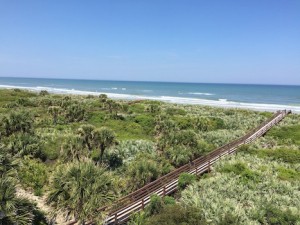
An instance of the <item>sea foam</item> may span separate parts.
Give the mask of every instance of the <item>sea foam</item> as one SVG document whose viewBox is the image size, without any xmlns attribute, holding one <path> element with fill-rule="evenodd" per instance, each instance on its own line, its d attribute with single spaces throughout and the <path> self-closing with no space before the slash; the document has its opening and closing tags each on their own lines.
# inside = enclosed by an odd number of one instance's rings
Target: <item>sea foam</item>
<svg viewBox="0 0 300 225">
<path fill-rule="evenodd" d="M 45 90 L 51 93 L 61 94 L 84 95 L 93 95 L 97 96 L 100 94 L 107 94 L 111 98 L 123 100 L 141 100 L 145 99 L 150 100 L 155 100 L 172 103 L 181 104 L 185 104 L 202 105 L 220 107 L 228 108 L 232 108 L 251 109 L 261 111 L 269 111 L 273 112 L 279 110 L 286 109 L 291 110 L 295 113 L 300 113 L 300 106 L 273 104 L 248 103 L 229 101 L 226 99 L 213 100 L 193 98 L 182 97 L 162 96 L 154 96 L 122 94 L 105 92 L 100 92 L 86 91 L 70 89 L 61 88 L 43 87 L 40 86 L 36 87 L 27 87 L 8 85 L 0 85 L 0 88 L 13 89 L 15 88 L 28 90 L 38 92 L 42 90 Z"/>
</svg>

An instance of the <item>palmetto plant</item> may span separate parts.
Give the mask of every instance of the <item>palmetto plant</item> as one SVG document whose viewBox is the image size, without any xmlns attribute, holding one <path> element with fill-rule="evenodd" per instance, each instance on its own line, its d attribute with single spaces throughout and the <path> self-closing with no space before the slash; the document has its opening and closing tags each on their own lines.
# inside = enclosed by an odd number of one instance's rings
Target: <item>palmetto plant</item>
<svg viewBox="0 0 300 225">
<path fill-rule="evenodd" d="M 33 118 L 31 114 L 27 111 L 20 111 L 18 112 L 12 112 L 8 115 L 3 118 L 1 126 L 5 136 L 8 136 L 15 132 L 21 132 L 25 133 L 26 132 L 30 132 L 32 129 L 33 122 Z"/>
<path fill-rule="evenodd" d="M 68 215 L 72 216 L 83 224 L 93 218 L 98 217 L 101 213 L 96 211 L 97 209 L 107 204 L 113 199 L 114 193 L 114 188 L 112 182 L 113 180 L 110 174 L 103 168 L 96 166 L 93 162 L 88 161 L 84 162 L 69 163 L 65 165 L 59 166 L 53 174 L 50 185 L 50 192 L 48 196 L 48 202 L 52 204 L 57 210 L 66 211 Z"/>
<path fill-rule="evenodd" d="M 113 145 L 115 141 L 115 136 L 114 132 L 110 129 L 105 127 L 102 127 L 102 128 L 94 130 L 92 133 L 92 136 L 94 144 L 100 151 L 100 157 L 99 161 L 101 162 L 102 161 L 105 149 Z"/>
<path fill-rule="evenodd" d="M 85 144 L 89 151 L 90 150 L 91 152 L 93 145 L 93 132 L 95 131 L 95 127 L 92 125 L 86 124 L 79 127 L 77 131 L 77 132 L 82 139 L 83 143 Z"/>
<path fill-rule="evenodd" d="M 70 122 L 78 122 L 84 120 L 85 116 L 85 110 L 83 106 L 81 104 L 77 103 L 78 104 L 72 104 L 67 107 L 65 113 L 66 119 Z"/>
<path fill-rule="evenodd" d="M 22 201 L 21 199 L 17 198 L 16 197 L 15 183 L 13 179 L 8 177 L 1 177 L 0 180 L 0 224 L 4 224 L 2 225 L 8 224 L 30 224 L 33 218 L 33 217 L 32 213 L 24 211 L 20 205 Z"/>
<path fill-rule="evenodd" d="M 53 120 L 53 124 L 55 125 L 57 124 L 57 120 L 59 115 L 61 112 L 61 107 L 57 106 L 50 106 L 48 109 L 48 113 L 52 116 Z"/>
<path fill-rule="evenodd" d="M 61 159 L 65 162 L 72 161 L 81 161 L 86 158 L 87 158 L 89 154 L 87 151 L 87 150 L 84 145 L 83 141 L 81 137 L 77 135 L 72 136 L 68 137 L 61 147 L 60 155 Z"/>
</svg>

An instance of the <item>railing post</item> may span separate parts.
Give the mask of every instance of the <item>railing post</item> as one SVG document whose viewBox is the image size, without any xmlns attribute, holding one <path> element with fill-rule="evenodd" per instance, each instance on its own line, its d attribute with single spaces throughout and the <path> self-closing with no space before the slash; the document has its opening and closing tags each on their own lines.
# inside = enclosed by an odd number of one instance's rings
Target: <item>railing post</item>
<svg viewBox="0 0 300 225">
<path fill-rule="evenodd" d="M 115 217 L 115 221 L 114 224 L 117 225 L 118 225 L 118 221 L 117 214 L 116 212 L 114 216 Z"/>
<path fill-rule="evenodd" d="M 145 206 L 144 202 L 144 198 L 142 198 L 142 208 L 143 210 Z"/>
<path fill-rule="evenodd" d="M 195 173 L 196 171 L 196 175 L 198 175 L 198 166 L 196 166 L 195 171 L 196 169 Z"/>
<path fill-rule="evenodd" d="M 166 194 L 166 187 L 164 185 L 163 190 L 163 196 L 167 195 Z"/>
</svg>

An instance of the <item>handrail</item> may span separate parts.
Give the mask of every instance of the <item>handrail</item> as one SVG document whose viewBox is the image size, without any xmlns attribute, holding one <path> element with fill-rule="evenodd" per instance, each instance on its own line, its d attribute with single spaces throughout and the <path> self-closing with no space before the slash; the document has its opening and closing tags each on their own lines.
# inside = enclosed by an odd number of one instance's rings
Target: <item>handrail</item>
<svg viewBox="0 0 300 225">
<path fill-rule="evenodd" d="M 173 193 L 177 188 L 178 178 L 182 172 L 199 175 L 211 170 L 210 167 L 222 157 L 226 155 L 234 153 L 241 145 L 252 142 L 266 133 L 270 129 L 284 118 L 286 115 L 292 112 L 289 110 L 276 111 L 272 117 L 262 123 L 257 127 L 251 130 L 241 137 L 225 145 L 218 148 L 204 156 L 198 158 L 189 163 L 184 165 L 165 175 L 139 189 L 118 200 L 110 207 L 104 207 L 100 209 L 109 212 L 105 222 L 106 225 L 115 224 L 120 224 L 126 222 L 131 214 L 144 208 L 150 201 L 150 196 L 155 193 L 160 196 L 164 196 Z"/>
</svg>

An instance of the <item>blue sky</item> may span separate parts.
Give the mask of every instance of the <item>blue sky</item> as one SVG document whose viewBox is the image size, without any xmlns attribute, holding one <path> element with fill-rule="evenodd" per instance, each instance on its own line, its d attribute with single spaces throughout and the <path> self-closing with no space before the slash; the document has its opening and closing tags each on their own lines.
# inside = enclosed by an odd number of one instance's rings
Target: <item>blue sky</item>
<svg viewBox="0 0 300 225">
<path fill-rule="evenodd" d="M 93 0 L 86 1 L 72 0 L 0 0 L 0 76 L 71 78 L 121 80 L 144 80 L 198 82 L 300 84 L 300 0 L 295 0 L 225 0 L 212 0 L 208 1 L 194 0 Z"/>
</svg>

